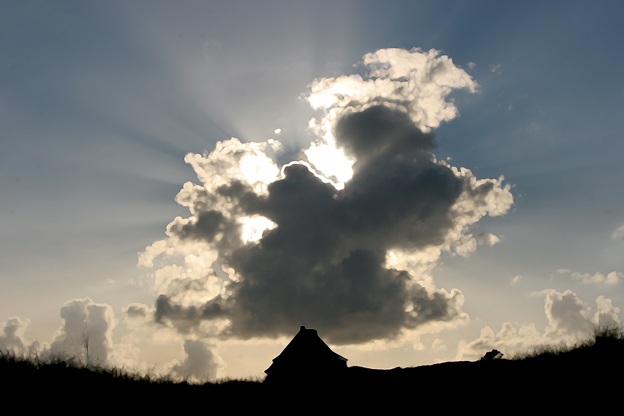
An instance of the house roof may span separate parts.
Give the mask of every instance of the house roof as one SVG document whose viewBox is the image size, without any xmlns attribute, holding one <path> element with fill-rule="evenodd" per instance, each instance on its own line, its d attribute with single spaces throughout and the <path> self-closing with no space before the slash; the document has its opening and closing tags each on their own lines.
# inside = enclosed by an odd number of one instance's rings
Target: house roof
<svg viewBox="0 0 624 416">
<path fill-rule="evenodd" d="M 292 362 L 299 364 L 304 362 L 325 363 L 337 362 L 346 366 L 347 359 L 332 351 L 318 335 L 317 331 L 313 329 L 308 329 L 303 326 L 301 326 L 299 331 L 291 341 L 277 357 L 273 359 L 273 364 L 264 372 L 268 373 L 271 370 L 280 365 Z"/>
</svg>

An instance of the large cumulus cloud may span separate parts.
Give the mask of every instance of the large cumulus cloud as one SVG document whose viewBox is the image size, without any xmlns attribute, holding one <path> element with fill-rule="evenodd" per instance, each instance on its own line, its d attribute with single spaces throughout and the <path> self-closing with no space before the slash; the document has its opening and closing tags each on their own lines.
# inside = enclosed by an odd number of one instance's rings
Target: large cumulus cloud
<svg viewBox="0 0 624 416">
<path fill-rule="evenodd" d="M 427 274 L 445 252 L 467 255 L 476 248 L 478 238 L 471 235 L 468 228 L 485 215 L 504 215 L 514 201 L 509 189 L 500 179 L 477 179 L 470 171 L 436 159 L 433 129 L 457 116 L 457 109 L 445 98 L 456 87 L 474 91 L 477 84 L 448 58 L 433 51 L 388 49 L 363 57 L 371 73 L 365 78 L 354 76 L 314 80 L 308 100 L 313 107 L 323 111 L 322 117 L 311 121 L 309 127 L 318 137 L 304 153 L 307 160 L 294 161 L 279 168 L 269 156 L 279 143 L 242 143 L 236 139 L 219 143 L 211 154 L 188 154 L 185 160 L 195 169 L 201 184 L 186 183 L 176 198 L 178 203 L 189 208 L 191 217 L 174 219 L 167 227 L 168 238 L 154 243 L 140 255 L 139 264 L 156 269 L 152 275 L 159 295 L 154 315 L 156 321 L 184 332 L 197 330 L 224 337 L 246 338 L 292 334 L 300 324 L 317 328 L 331 343 L 350 344 L 397 337 L 404 331 L 435 323 L 456 323 L 468 319 L 462 311 L 463 296 L 459 290 L 438 289 Z M 226 273 L 215 273 L 213 265 Z"/>
</svg>

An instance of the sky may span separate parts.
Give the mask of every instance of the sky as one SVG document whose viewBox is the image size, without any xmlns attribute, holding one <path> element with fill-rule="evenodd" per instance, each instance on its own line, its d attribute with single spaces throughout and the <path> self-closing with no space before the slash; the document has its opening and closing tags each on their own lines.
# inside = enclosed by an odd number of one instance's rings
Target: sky
<svg viewBox="0 0 624 416">
<path fill-rule="evenodd" d="M 111 1 L 105 2 L 1 0 L 0 39 L 0 347 L 39 354 L 74 356 L 94 364 L 162 372 L 195 382 L 225 377 L 259 377 L 303 325 L 314 330 L 351 365 L 385 369 L 480 358 L 494 347 L 510 357 L 541 345 L 569 344 L 588 337 L 594 327 L 620 324 L 624 305 L 624 172 L 621 167 L 624 99 L 622 5 L 620 1 L 231 1 Z"/>
</svg>

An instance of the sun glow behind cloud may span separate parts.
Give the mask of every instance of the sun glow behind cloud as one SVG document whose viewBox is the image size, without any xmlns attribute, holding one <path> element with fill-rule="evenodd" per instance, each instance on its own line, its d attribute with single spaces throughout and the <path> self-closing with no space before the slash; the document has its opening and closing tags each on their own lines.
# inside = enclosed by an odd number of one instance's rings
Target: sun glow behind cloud
<svg viewBox="0 0 624 416">
<path fill-rule="evenodd" d="M 335 141 L 326 139 L 328 143 L 320 144 L 313 143 L 310 148 L 306 149 L 304 152 L 310 162 L 327 178 L 334 177 L 338 180 L 335 183 L 336 188 L 340 190 L 344 188 L 344 183 L 350 179 L 353 175 L 352 166 L 354 161 L 347 157 L 343 151 L 335 147 Z"/>
<path fill-rule="evenodd" d="M 242 239 L 245 244 L 250 243 L 256 242 L 261 239 L 264 231 L 274 229 L 278 225 L 264 217 L 260 216 L 255 216 L 251 217 L 243 218 L 239 221 L 244 224 L 242 229 L 241 236 Z"/>
</svg>

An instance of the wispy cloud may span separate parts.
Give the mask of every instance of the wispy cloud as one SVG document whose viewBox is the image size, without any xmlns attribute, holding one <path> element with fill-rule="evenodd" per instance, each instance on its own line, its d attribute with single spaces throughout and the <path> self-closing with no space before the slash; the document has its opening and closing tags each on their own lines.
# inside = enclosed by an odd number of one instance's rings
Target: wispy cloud
<svg viewBox="0 0 624 416">
<path fill-rule="evenodd" d="M 615 271 L 606 274 L 606 275 L 600 272 L 591 273 L 587 273 L 575 272 L 568 269 L 558 269 L 555 274 L 561 276 L 566 276 L 572 279 L 580 282 L 584 284 L 596 284 L 615 285 L 619 283 L 624 277 L 624 273 Z"/>
<path fill-rule="evenodd" d="M 624 225 L 623 225 L 620 227 L 613 233 L 611 238 L 614 240 L 619 240 L 624 239 Z"/>
</svg>

